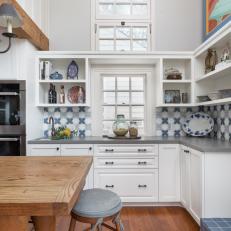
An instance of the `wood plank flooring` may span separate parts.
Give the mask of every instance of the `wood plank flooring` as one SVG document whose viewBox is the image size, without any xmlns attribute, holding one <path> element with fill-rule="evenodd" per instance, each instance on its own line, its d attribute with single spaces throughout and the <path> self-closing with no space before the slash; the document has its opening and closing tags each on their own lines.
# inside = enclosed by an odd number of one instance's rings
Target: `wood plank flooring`
<svg viewBox="0 0 231 231">
<path fill-rule="evenodd" d="M 199 231 L 199 227 L 197 224 L 188 213 L 185 209 L 178 207 L 127 207 L 122 210 L 122 220 L 126 231 Z M 70 218 L 60 218 L 57 224 L 57 231 L 68 231 L 69 224 Z M 76 227 L 76 231 L 88 230 L 89 225 L 85 225 L 78 223 Z M 108 229 L 103 229 L 105 231 Z"/>
</svg>

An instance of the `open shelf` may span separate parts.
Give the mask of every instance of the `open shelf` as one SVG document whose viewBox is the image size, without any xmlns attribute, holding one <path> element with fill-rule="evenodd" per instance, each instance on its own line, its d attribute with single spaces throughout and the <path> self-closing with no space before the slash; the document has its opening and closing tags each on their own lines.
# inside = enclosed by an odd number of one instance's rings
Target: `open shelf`
<svg viewBox="0 0 231 231">
<path fill-rule="evenodd" d="M 40 107 L 44 107 L 42 108 L 47 107 L 89 107 L 89 105 L 87 104 L 39 104 L 36 106 Z"/>
<path fill-rule="evenodd" d="M 39 80 L 39 83 L 55 83 L 53 84 L 58 83 L 84 83 L 87 81 L 85 80 Z"/>
<path fill-rule="evenodd" d="M 180 103 L 181 104 L 176 104 L 173 103 L 169 104 L 160 104 L 156 106 L 159 107 L 192 107 L 196 105 L 190 103 L 186 104 Z"/>
<path fill-rule="evenodd" d="M 210 101 L 198 103 L 196 105 L 200 106 L 215 105 L 224 104 L 231 103 L 231 97 L 227 98 L 226 98 Z"/>
<path fill-rule="evenodd" d="M 181 84 L 186 83 L 190 83 L 193 81 L 189 80 L 164 80 L 161 82 L 166 83 L 177 83 Z"/>
<path fill-rule="evenodd" d="M 211 72 L 196 80 L 196 82 L 199 82 L 204 80 L 208 80 L 220 78 L 224 76 L 226 76 L 230 74 L 231 72 L 231 63 L 223 67 L 218 69 Z"/>
</svg>

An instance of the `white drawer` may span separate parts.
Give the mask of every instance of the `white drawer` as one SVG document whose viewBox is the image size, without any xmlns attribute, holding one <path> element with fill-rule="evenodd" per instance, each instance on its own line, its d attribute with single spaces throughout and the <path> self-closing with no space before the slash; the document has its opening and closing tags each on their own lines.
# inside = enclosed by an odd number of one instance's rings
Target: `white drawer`
<svg viewBox="0 0 231 231">
<path fill-rule="evenodd" d="M 93 154 L 93 145 L 86 144 L 64 144 L 66 145 L 61 145 L 61 155 L 64 156 L 92 156 Z"/>
<path fill-rule="evenodd" d="M 158 155 L 158 145 L 145 145 L 139 144 L 141 145 L 96 145 L 95 148 L 95 154 L 98 155 L 121 155 L 144 155 Z"/>
<path fill-rule="evenodd" d="M 32 156 L 60 156 L 60 145 L 58 144 L 59 145 L 53 144 L 48 144 L 42 145 L 44 144 L 32 144 L 34 145 L 29 145 L 29 155 Z"/>
<path fill-rule="evenodd" d="M 98 188 L 108 189 L 115 192 L 125 201 L 135 202 L 138 201 L 136 198 L 143 198 L 148 197 L 150 201 L 158 200 L 158 169 L 148 170 L 105 170 L 95 169 L 94 178 L 94 186 Z M 134 199 L 128 199 L 132 197 Z"/>
<path fill-rule="evenodd" d="M 158 156 L 153 156 L 155 157 L 145 158 L 122 158 L 124 157 L 119 158 L 115 158 L 95 157 L 94 160 L 94 164 L 95 168 L 158 168 Z"/>
</svg>

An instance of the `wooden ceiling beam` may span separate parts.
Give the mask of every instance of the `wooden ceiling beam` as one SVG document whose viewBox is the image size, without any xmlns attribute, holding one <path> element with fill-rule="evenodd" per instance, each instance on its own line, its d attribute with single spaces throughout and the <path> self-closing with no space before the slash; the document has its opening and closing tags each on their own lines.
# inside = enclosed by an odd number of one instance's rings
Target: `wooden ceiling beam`
<svg viewBox="0 0 231 231">
<path fill-rule="evenodd" d="M 24 10 L 19 4 L 16 0 L 0 0 L 0 5 L 3 3 L 8 3 L 13 4 L 17 11 L 20 15 L 21 16 L 23 21 L 23 25 L 19 28 L 16 28 L 13 30 L 16 35 L 21 39 L 26 39 L 30 41 L 36 48 L 40 50 L 45 51 L 49 50 L 49 40 L 46 36 L 36 24 Z"/>
</svg>

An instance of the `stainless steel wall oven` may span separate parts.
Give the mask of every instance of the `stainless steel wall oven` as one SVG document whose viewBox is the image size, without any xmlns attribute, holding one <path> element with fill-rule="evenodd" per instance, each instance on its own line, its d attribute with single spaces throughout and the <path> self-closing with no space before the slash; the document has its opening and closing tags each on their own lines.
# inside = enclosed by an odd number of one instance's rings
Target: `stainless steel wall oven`
<svg viewBox="0 0 231 231">
<path fill-rule="evenodd" d="M 9 81 L 3 80 L 5 81 L 0 81 L 0 156 L 18 156 L 26 154 L 26 100 L 25 81 Z"/>
</svg>

